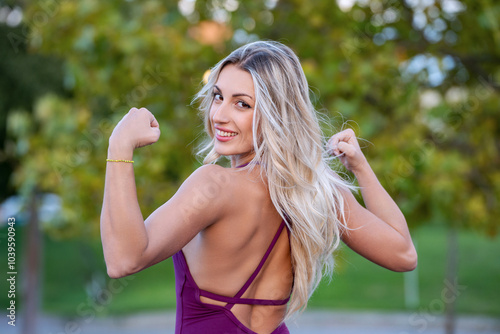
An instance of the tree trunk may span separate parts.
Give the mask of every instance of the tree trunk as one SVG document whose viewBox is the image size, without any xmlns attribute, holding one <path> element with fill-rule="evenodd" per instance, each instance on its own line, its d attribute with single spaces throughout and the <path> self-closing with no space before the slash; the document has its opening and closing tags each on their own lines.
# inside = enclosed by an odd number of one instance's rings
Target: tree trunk
<svg viewBox="0 0 500 334">
<path fill-rule="evenodd" d="M 458 253 L 457 230 L 455 227 L 451 226 L 448 233 L 448 244 L 447 265 L 446 280 L 445 285 L 452 290 L 456 294 L 458 287 Z M 455 307 L 456 299 L 457 295 L 445 302 L 445 334 L 455 334 Z"/>
<path fill-rule="evenodd" d="M 24 269 L 22 273 L 24 282 L 23 287 L 22 302 L 23 316 L 21 319 L 22 323 L 22 334 L 34 334 L 37 330 L 37 323 L 40 294 L 40 267 L 42 248 L 41 233 L 39 228 L 38 203 L 37 191 L 35 187 L 30 196 L 28 205 L 29 214 L 26 239 Z"/>
</svg>

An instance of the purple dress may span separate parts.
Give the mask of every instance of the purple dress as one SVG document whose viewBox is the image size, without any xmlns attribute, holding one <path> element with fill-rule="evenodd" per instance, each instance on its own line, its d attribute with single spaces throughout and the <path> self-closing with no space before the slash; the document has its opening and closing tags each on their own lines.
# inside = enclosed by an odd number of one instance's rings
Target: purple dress
<svg viewBox="0 0 500 334">
<path fill-rule="evenodd" d="M 241 297 L 259 273 L 272 250 L 285 226 L 285 222 L 283 220 L 278 230 L 267 251 L 255 271 L 240 290 L 234 297 L 228 297 L 219 295 L 200 289 L 196 284 L 191 274 L 182 250 L 175 254 L 173 257 L 176 281 L 176 296 L 177 300 L 176 319 L 176 334 L 192 334 L 196 333 L 211 334 L 257 334 L 241 323 L 231 312 L 231 308 L 236 304 L 269 305 L 284 305 L 289 301 L 290 297 L 283 300 L 249 299 Z M 200 301 L 200 296 L 227 303 L 225 306 L 215 305 L 204 303 Z M 285 334 L 289 332 L 285 324 L 283 323 L 275 329 L 271 334 Z"/>
</svg>

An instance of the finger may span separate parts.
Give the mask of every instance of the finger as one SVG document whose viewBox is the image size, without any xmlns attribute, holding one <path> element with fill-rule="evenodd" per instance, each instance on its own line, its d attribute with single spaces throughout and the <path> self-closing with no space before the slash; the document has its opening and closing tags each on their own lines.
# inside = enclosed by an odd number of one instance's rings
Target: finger
<svg viewBox="0 0 500 334">
<path fill-rule="evenodd" d="M 337 133 L 331 137 L 333 138 L 329 139 L 331 140 L 332 144 L 336 144 L 340 141 L 344 141 L 348 142 L 350 140 L 354 137 L 354 133 L 353 130 L 349 129 L 348 129 Z"/>
<path fill-rule="evenodd" d="M 353 139 L 355 139 L 356 138 L 353 130 L 351 129 L 347 129 L 339 133 L 339 140 L 347 142 L 352 143 Z"/>
<path fill-rule="evenodd" d="M 335 156 L 339 155 L 333 150 L 335 149 L 330 148 L 329 147 L 326 151 L 327 154 L 331 156 Z"/>
<path fill-rule="evenodd" d="M 336 146 L 338 142 L 338 137 L 335 135 L 333 135 L 328 141 L 328 145 L 331 147 Z"/>
<path fill-rule="evenodd" d="M 355 137 L 355 133 L 353 129 L 349 128 L 346 129 L 342 131 L 344 132 L 351 137 Z"/>
<path fill-rule="evenodd" d="M 342 142 L 352 142 L 352 137 L 354 133 L 351 129 L 346 129 L 332 136 L 328 142 L 331 151 L 336 155 L 337 155 L 341 154 L 341 150 L 339 150 L 339 144 Z"/>
<path fill-rule="evenodd" d="M 332 150 L 336 148 L 338 143 L 338 139 L 334 136 L 333 136 L 329 139 L 328 144 L 328 148 Z"/>
<path fill-rule="evenodd" d="M 143 107 L 139 109 L 139 111 L 146 112 L 149 118 L 151 128 L 152 127 L 158 127 L 159 125 L 159 124 L 154 115 L 146 108 Z"/>
<path fill-rule="evenodd" d="M 352 156 L 354 155 L 356 150 L 354 146 L 345 142 L 339 142 L 338 147 L 339 150 L 347 156 Z"/>
<path fill-rule="evenodd" d="M 340 153 L 338 149 L 338 139 L 332 137 L 329 141 L 328 144 L 328 151 L 327 149 L 328 154 L 333 155 L 339 155 Z"/>
<path fill-rule="evenodd" d="M 150 123 L 151 127 L 159 128 L 159 124 L 155 117 L 153 115 L 153 118 L 152 118 Z"/>
<path fill-rule="evenodd" d="M 341 132 L 334 134 L 329 140 L 329 145 L 332 147 L 337 146 L 340 141 L 344 140 L 345 134 Z"/>
</svg>

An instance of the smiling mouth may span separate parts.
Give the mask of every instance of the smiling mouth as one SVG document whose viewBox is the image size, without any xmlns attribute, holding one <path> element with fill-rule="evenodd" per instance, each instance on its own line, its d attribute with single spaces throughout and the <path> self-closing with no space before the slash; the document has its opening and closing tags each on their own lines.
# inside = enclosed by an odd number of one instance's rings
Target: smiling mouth
<svg viewBox="0 0 500 334">
<path fill-rule="evenodd" d="M 225 137 L 233 137 L 237 135 L 237 133 L 235 132 L 228 132 L 222 131 L 218 129 L 216 129 L 216 133 L 218 136 Z"/>
</svg>

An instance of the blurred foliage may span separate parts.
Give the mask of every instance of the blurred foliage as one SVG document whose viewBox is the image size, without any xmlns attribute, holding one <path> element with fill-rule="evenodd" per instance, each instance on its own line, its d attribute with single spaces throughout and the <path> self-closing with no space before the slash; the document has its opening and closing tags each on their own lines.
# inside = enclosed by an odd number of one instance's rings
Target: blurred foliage
<svg viewBox="0 0 500 334">
<path fill-rule="evenodd" d="M 203 128 L 195 108 L 189 103 L 199 87 L 204 72 L 237 46 L 258 39 L 271 39 L 281 41 L 293 48 L 301 58 L 317 106 L 338 130 L 344 125 L 353 126 L 365 144 L 365 152 L 381 181 L 402 208 L 411 226 L 427 222 L 473 228 L 494 236 L 498 231 L 500 180 L 499 97 L 500 61 L 500 4 L 491 0 L 477 1 L 439 0 L 426 2 L 385 0 L 253 1 L 223 0 L 199 1 L 42 1 L 23 5 L 25 30 L 10 32 L 7 37 L 15 53 L 21 41 L 29 42 L 29 56 L 59 59 L 65 96 L 56 90 L 27 105 L 17 105 L 9 111 L 6 155 L 19 163 L 12 178 L 15 188 L 26 192 L 36 186 L 43 191 L 59 193 L 63 199 L 63 215 L 44 226 L 48 232 L 63 237 L 85 233 L 98 235 L 108 139 L 113 127 L 131 106 L 145 106 L 154 113 L 163 131 L 158 143 L 135 152 L 135 166 L 139 200 L 145 217 L 169 198 L 181 183 L 198 165 L 192 154 Z M 32 69 L 39 74 L 48 67 Z M 23 58 L 10 58 L 17 65 Z"/>
<path fill-rule="evenodd" d="M 25 27 L 21 26 L 15 27 L 10 27 L 0 24 L 0 64 L 0 172 L 0 200 L 4 200 L 8 196 L 16 192 L 15 187 L 9 182 L 12 172 L 19 164 L 18 155 L 10 156 L 6 154 L 7 116 L 9 111 L 15 109 L 30 110 L 37 99 L 52 91 L 64 97 L 65 93 L 62 84 L 62 69 L 60 60 L 53 56 L 46 56 L 34 53 L 27 53 L 27 40 L 19 40 L 13 45 L 7 37 L 11 35 L 21 35 Z M 31 133 L 23 133 L 22 146 L 26 141 Z"/>
</svg>

